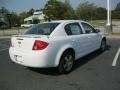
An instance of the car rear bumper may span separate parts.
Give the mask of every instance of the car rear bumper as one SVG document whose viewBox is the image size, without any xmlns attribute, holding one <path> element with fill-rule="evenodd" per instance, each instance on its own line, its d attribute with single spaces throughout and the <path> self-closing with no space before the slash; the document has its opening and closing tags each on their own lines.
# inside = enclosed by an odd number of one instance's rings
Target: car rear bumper
<svg viewBox="0 0 120 90">
<path fill-rule="evenodd" d="M 9 49 L 9 54 L 12 61 L 18 64 L 29 67 L 42 67 L 40 68 L 49 67 L 56 67 L 55 63 L 55 59 L 52 59 L 55 57 L 52 56 L 51 58 L 51 56 L 48 52 L 44 51 L 22 51 L 18 49 L 13 49 L 15 48 L 11 47 Z"/>
</svg>

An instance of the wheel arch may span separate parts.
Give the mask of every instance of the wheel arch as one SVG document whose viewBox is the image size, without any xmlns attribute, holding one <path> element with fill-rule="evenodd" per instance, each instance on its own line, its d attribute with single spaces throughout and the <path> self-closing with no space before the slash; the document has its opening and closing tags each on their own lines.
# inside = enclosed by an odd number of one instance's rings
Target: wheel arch
<svg viewBox="0 0 120 90">
<path fill-rule="evenodd" d="M 55 63 L 56 66 L 58 66 L 62 55 L 63 55 L 63 53 L 69 50 L 69 51 L 73 52 L 74 56 L 75 59 L 75 51 L 73 47 L 68 45 L 69 46 L 65 46 L 61 48 L 58 52 L 56 56 Z"/>
</svg>

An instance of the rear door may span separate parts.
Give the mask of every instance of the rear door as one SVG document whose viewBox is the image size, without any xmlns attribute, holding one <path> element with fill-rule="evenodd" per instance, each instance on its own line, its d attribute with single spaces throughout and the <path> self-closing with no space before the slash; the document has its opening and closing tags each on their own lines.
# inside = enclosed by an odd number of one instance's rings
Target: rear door
<svg viewBox="0 0 120 90">
<path fill-rule="evenodd" d="M 68 35 L 68 37 L 70 40 L 71 41 L 72 41 L 74 49 L 75 49 L 76 57 L 76 58 L 80 58 L 81 56 L 85 55 L 87 50 L 86 51 L 86 46 L 88 41 L 87 37 L 84 37 L 84 35 L 82 31 L 82 28 L 81 28 L 79 23 L 77 21 L 76 23 L 72 23 L 68 24 L 65 26 L 65 30 Z"/>
</svg>

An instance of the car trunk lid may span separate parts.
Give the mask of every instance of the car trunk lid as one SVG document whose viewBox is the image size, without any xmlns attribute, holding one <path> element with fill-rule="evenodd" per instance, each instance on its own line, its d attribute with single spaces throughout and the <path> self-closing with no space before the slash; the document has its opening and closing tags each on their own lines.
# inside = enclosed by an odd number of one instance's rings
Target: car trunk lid
<svg viewBox="0 0 120 90">
<path fill-rule="evenodd" d="M 26 51 L 30 50 L 31 51 L 33 47 L 35 40 L 45 40 L 43 41 L 48 40 L 48 36 L 46 35 L 16 35 L 12 37 L 11 41 L 12 47 L 16 48 L 14 49 L 28 50 Z"/>
</svg>

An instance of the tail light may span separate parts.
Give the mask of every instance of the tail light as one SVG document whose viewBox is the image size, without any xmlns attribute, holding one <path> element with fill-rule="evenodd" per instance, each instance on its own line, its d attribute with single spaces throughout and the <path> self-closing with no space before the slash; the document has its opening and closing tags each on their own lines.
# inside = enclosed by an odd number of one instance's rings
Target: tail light
<svg viewBox="0 0 120 90">
<path fill-rule="evenodd" d="M 45 49 L 48 45 L 48 43 L 43 41 L 37 40 L 36 39 L 32 50 L 41 50 Z"/>
</svg>

